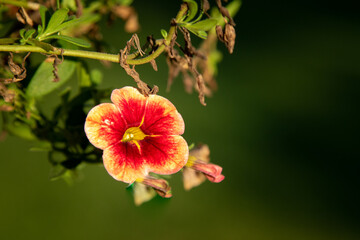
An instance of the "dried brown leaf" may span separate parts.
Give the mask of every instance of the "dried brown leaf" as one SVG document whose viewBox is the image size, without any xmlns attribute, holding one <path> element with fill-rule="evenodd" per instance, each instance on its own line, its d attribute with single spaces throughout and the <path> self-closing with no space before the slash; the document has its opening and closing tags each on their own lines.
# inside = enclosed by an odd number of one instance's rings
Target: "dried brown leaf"
<svg viewBox="0 0 360 240">
<path fill-rule="evenodd" d="M 158 71 L 158 69 L 155 59 L 152 59 L 150 62 L 151 66 L 153 67 L 154 71 Z"/>
</svg>

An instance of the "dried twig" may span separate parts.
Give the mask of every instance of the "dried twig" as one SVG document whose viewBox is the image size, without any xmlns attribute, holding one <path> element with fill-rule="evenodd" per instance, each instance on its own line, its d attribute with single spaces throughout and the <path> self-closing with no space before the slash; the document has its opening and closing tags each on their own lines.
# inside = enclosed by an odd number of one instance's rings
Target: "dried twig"
<svg viewBox="0 0 360 240">
<path fill-rule="evenodd" d="M 65 50 L 61 49 L 60 48 L 61 52 L 61 61 L 59 58 L 56 54 L 52 54 L 48 55 L 49 54 L 42 54 L 45 55 L 47 58 L 47 60 L 45 61 L 52 62 L 53 66 L 53 70 L 52 72 L 54 76 L 53 82 L 59 82 L 60 80 L 60 78 L 58 74 L 58 65 L 62 63 L 63 63 L 64 59 L 63 52 Z"/>
<path fill-rule="evenodd" d="M 57 82 L 60 81 L 60 78 L 58 74 L 58 65 L 62 63 L 64 60 L 63 55 L 61 55 L 62 59 L 60 60 L 57 55 L 53 55 L 54 59 L 53 64 L 53 72 L 52 70 L 54 77 L 53 82 Z"/>
<path fill-rule="evenodd" d="M 227 17 L 229 21 L 229 23 L 233 26 L 235 26 L 236 25 L 233 19 L 230 15 L 229 11 L 224 7 L 222 5 L 221 0 L 216 0 L 216 3 L 219 10 L 223 17 Z"/>
<path fill-rule="evenodd" d="M 139 40 L 137 35 L 135 33 L 128 42 L 124 49 L 120 51 L 119 56 L 120 54 L 119 60 L 120 66 L 125 70 L 128 75 L 132 77 L 137 84 L 138 87 L 141 93 L 145 96 L 149 96 L 149 94 L 156 94 L 158 91 L 158 87 L 154 85 L 153 89 L 149 87 L 150 86 L 141 80 L 139 75 L 135 69 L 135 65 L 131 68 L 126 62 L 126 58 L 132 46 L 138 50 L 140 54 L 141 55 L 145 54 L 141 49 Z"/>
<path fill-rule="evenodd" d="M 77 6 L 76 17 L 78 17 L 78 18 L 82 15 L 83 11 L 83 5 L 81 0 L 75 0 L 76 6 Z"/>
</svg>

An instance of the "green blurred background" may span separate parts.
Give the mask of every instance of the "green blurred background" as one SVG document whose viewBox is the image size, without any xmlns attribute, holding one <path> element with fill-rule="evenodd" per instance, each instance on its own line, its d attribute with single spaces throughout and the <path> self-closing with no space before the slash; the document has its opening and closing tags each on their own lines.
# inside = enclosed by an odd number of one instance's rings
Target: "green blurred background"
<svg viewBox="0 0 360 240">
<path fill-rule="evenodd" d="M 205 142 L 211 147 L 211 161 L 222 166 L 226 179 L 220 184 L 206 183 L 188 192 L 183 191 L 180 173 L 171 178 L 174 198 L 167 200 L 158 199 L 135 208 L 129 191 L 125 190 L 126 185 L 113 180 L 102 167 L 90 165 L 84 167 L 82 180 L 69 187 L 64 181 L 48 181 L 49 167 L 45 153 L 29 152 L 32 143 L 11 136 L 0 144 L 1 159 L 0 164 L 0 239 L 208 239 L 360 239 L 359 222 L 359 117 L 358 110 L 360 79 L 360 19 L 357 7 L 350 2 L 308 1 L 275 1 L 245 0 L 236 19 L 237 39 L 234 54 L 230 56 L 221 45 L 225 57 L 219 67 L 219 91 L 211 98 L 207 98 L 208 107 L 201 106 L 196 95 L 189 95 L 184 92 L 181 79 L 177 78 L 170 93 L 166 93 L 167 66 L 163 57 L 158 60 L 159 72 L 154 72 L 149 65 L 137 67 L 144 81 L 160 86 L 160 94 L 171 100 L 177 107 L 186 122 L 186 131 L 184 135 L 188 142 Z M 141 28 L 139 35 L 142 43 L 150 33 L 160 38 L 160 28 L 168 29 L 169 20 L 176 15 L 181 1 L 135 1 L 134 5 L 139 13 Z M 92 67 L 101 67 L 105 75 L 104 87 L 118 88 L 134 84 L 120 67 L 113 65 L 110 71 L 95 61 L 88 61 Z M 115 50 L 124 46 L 130 35 L 123 33 L 123 23 L 119 21 L 110 27 L 103 23 L 102 31 Z"/>
</svg>

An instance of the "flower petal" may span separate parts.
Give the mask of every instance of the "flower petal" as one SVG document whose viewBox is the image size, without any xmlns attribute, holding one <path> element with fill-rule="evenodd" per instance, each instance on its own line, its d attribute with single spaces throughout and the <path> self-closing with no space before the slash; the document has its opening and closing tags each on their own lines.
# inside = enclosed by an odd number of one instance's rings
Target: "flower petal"
<svg viewBox="0 0 360 240">
<path fill-rule="evenodd" d="M 144 139 L 141 143 L 142 153 L 148 168 L 150 172 L 167 175 L 175 173 L 179 171 L 186 164 L 188 157 L 188 146 L 186 142 L 183 137 L 179 136 L 160 136 L 156 137 L 148 137 Z"/>
<path fill-rule="evenodd" d="M 125 131 L 125 123 L 115 105 L 110 103 L 105 103 L 98 105 L 91 109 L 87 116 L 85 124 L 85 132 L 90 142 L 96 147 L 101 149 L 105 149 L 107 147 L 120 141 Z"/>
<path fill-rule="evenodd" d="M 131 143 L 120 143 L 111 146 L 105 149 L 103 153 L 103 162 L 105 167 L 108 172 L 114 179 L 128 183 L 133 183 L 137 178 L 142 178 L 148 174 L 145 167 L 143 158 L 140 154 L 138 149 L 136 145 Z"/>
<path fill-rule="evenodd" d="M 144 184 L 139 182 L 135 182 L 133 188 L 134 199 L 135 205 L 139 206 L 140 205 L 145 202 L 149 201 L 156 196 L 156 192 L 153 188 L 149 187 Z"/>
<path fill-rule="evenodd" d="M 208 146 L 209 145 L 204 144 L 200 144 L 196 146 L 196 147 L 191 150 L 190 149 L 189 155 L 194 157 L 198 160 L 202 161 L 203 162 L 209 163 L 210 161 L 210 150 Z"/>
<path fill-rule="evenodd" d="M 183 170 L 183 178 L 184 188 L 185 190 L 189 190 L 193 188 L 194 187 L 198 186 L 206 180 L 206 178 L 204 174 L 193 169 L 188 167 L 185 167 Z"/>
<path fill-rule="evenodd" d="M 163 97 L 156 95 L 150 95 L 148 98 L 146 107 L 145 116 L 143 124 L 141 128 L 142 128 L 145 134 L 152 135 L 180 135 L 184 133 L 185 126 L 184 121 L 182 117 L 178 112 L 175 107 L 170 101 Z"/>
<path fill-rule="evenodd" d="M 128 127 L 138 127 L 141 123 L 144 116 L 145 109 L 146 103 L 146 99 L 136 88 L 130 87 L 124 87 L 122 88 L 113 90 L 111 96 L 111 100 L 118 108 L 126 122 Z"/>
</svg>

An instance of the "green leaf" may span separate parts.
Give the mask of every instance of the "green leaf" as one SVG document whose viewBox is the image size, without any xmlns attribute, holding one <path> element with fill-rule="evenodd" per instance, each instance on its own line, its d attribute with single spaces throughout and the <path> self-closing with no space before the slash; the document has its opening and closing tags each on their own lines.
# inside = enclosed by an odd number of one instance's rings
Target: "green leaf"
<svg viewBox="0 0 360 240">
<path fill-rule="evenodd" d="M 210 73 L 216 76 L 218 72 L 217 64 L 221 61 L 223 56 L 220 50 L 214 50 L 209 54 L 208 59 L 208 66 Z"/>
<path fill-rule="evenodd" d="M 195 147 L 195 143 L 191 143 L 188 147 L 189 150 L 191 150 Z"/>
<path fill-rule="evenodd" d="M 68 9 L 59 9 L 53 14 L 44 33 L 42 33 L 46 36 L 50 35 L 58 31 L 58 27 L 63 23 L 68 16 Z"/>
<path fill-rule="evenodd" d="M 0 41 L 0 45 L 5 45 L 14 43 L 18 40 L 20 39 L 18 38 L 1 38 Z"/>
<path fill-rule="evenodd" d="M 29 42 L 29 43 L 33 45 L 37 46 L 45 50 L 46 51 L 53 51 L 54 49 L 54 47 L 50 44 L 44 42 L 40 42 L 40 41 L 33 39 L 31 39 L 27 41 Z"/>
<path fill-rule="evenodd" d="M 132 0 L 115 0 L 116 3 L 123 6 L 128 6 L 134 1 Z"/>
<path fill-rule="evenodd" d="M 72 10 L 75 12 L 77 11 L 77 5 L 75 0 L 62 0 L 61 3 L 62 7 L 71 9 Z"/>
<path fill-rule="evenodd" d="M 103 76 L 102 72 L 98 69 L 92 69 L 90 73 L 90 77 L 92 82 L 96 85 L 100 85 L 102 81 L 103 77 Z"/>
<path fill-rule="evenodd" d="M 64 22 L 56 27 L 56 28 L 52 31 L 57 32 L 61 31 L 69 27 L 72 27 L 77 24 L 86 20 L 88 19 L 81 17 L 83 18 L 77 18 L 69 20 L 65 22 Z"/>
<path fill-rule="evenodd" d="M 166 39 L 168 35 L 167 31 L 163 29 L 161 29 L 161 33 L 164 39 Z"/>
<path fill-rule="evenodd" d="M 21 29 L 19 32 L 19 33 L 21 37 L 21 38 L 25 39 L 24 34 L 26 30 L 27 29 Z"/>
<path fill-rule="evenodd" d="M 49 179 L 52 181 L 57 180 L 61 177 L 66 173 L 67 169 L 62 166 L 63 165 L 57 164 L 55 165 L 53 165 L 50 170 L 49 175 Z"/>
<path fill-rule="evenodd" d="M 71 37 L 64 35 L 51 35 L 53 36 L 49 36 L 42 39 L 44 40 L 51 39 L 57 39 L 61 40 L 66 41 L 73 44 L 78 46 L 87 48 L 91 47 L 91 43 L 88 42 L 88 41 L 78 38 Z"/>
<path fill-rule="evenodd" d="M 80 87 L 89 87 L 93 84 L 92 83 L 90 79 L 90 75 L 87 72 L 85 68 L 81 62 L 78 63 L 77 72 L 77 76 L 79 83 Z"/>
<path fill-rule="evenodd" d="M 214 27 L 217 23 L 217 20 L 215 19 L 205 19 L 207 20 L 200 21 L 195 23 L 191 25 L 185 25 L 186 28 L 190 30 L 190 29 L 194 31 L 208 31 Z"/>
<path fill-rule="evenodd" d="M 186 2 L 189 8 L 189 9 L 186 20 L 184 21 L 188 22 L 192 20 L 196 15 L 198 11 L 198 5 L 195 1 L 191 0 L 184 0 L 182 1 Z"/>
<path fill-rule="evenodd" d="M 38 141 L 40 142 L 36 142 L 34 146 L 30 148 L 30 151 L 35 152 L 48 152 L 52 150 L 52 146 L 51 146 L 50 142 L 44 141 Z"/>
<path fill-rule="evenodd" d="M 42 33 L 43 31 L 43 27 L 40 25 L 38 25 L 38 29 L 37 30 L 38 34 Z"/>
<path fill-rule="evenodd" d="M 3 115 L 1 111 L 0 114 L 0 133 L 4 132 L 3 131 L 4 125 Z"/>
<path fill-rule="evenodd" d="M 41 19 L 41 24 L 42 22 L 41 26 L 42 26 L 40 30 L 42 30 L 37 33 L 42 34 L 46 27 L 46 14 L 47 8 L 42 5 L 41 6 L 39 10 L 40 15 Z"/>
<path fill-rule="evenodd" d="M 204 31 L 200 30 L 196 30 L 188 29 L 188 30 L 197 36 L 203 39 L 207 39 L 207 33 Z"/>
<path fill-rule="evenodd" d="M 28 140 L 36 140 L 36 137 L 32 132 L 29 126 L 24 124 L 18 123 L 20 122 L 16 122 L 12 124 L 7 124 L 4 126 L 5 130 L 9 132 L 12 135 Z"/>
<path fill-rule="evenodd" d="M 27 89 L 26 93 L 29 97 L 40 98 L 49 93 L 53 91 L 66 83 L 70 78 L 74 72 L 76 67 L 76 62 L 69 60 L 64 60 L 64 62 L 58 65 L 58 73 L 60 80 L 59 82 L 53 82 L 54 77 L 53 72 L 53 67 L 52 63 L 46 62 L 44 61 L 39 67 L 32 78 Z"/>
<path fill-rule="evenodd" d="M 29 38 L 33 38 L 32 37 L 36 31 L 35 29 L 29 29 L 29 30 L 25 32 L 24 37 L 25 40 L 28 40 Z"/>
</svg>

